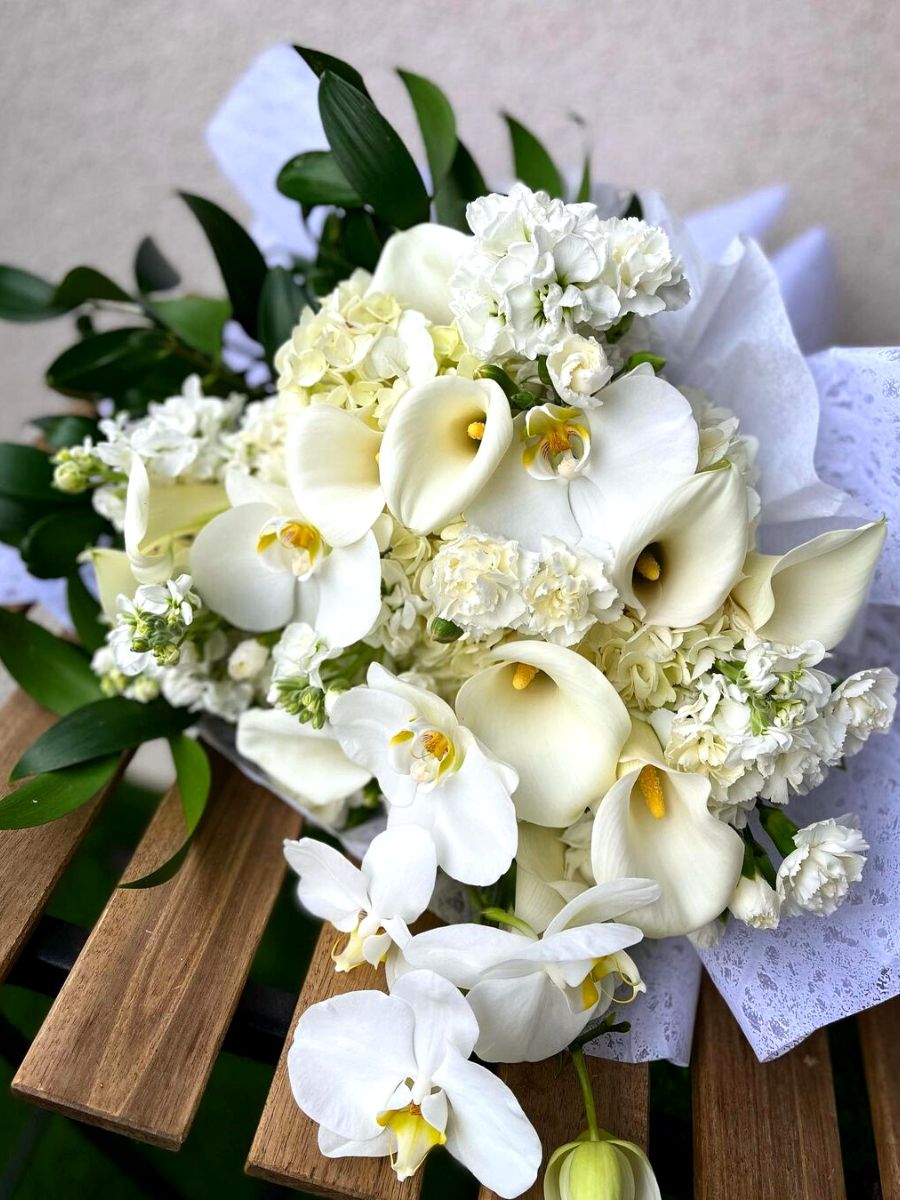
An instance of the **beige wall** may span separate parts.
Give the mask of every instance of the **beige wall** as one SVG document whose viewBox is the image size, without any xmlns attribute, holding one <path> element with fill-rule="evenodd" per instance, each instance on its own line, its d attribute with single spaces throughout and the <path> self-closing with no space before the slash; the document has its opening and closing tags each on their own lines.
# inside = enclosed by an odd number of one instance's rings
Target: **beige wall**
<svg viewBox="0 0 900 1200">
<path fill-rule="evenodd" d="M 785 237 L 818 220 L 828 226 L 837 244 L 843 289 L 842 340 L 898 343 L 898 229 L 900 225 L 900 69 L 900 6 L 887 0 L 540 0 L 394 0 L 389 4 L 342 0 L 1 0 L 0 25 L 0 258 L 56 278 L 79 261 L 96 265 L 125 281 L 137 238 L 152 232 L 181 268 L 191 288 L 215 288 L 217 276 L 200 236 L 171 193 L 176 185 L 203 193 L 241 211 L 207 154 L 202 129 L 229 85 L 257 53 L 277 41 L 299 41 L 337 53 L 363 68 L 374 94 L 404 134 L 413 136 L 408 106 L 391 67 L 406 65 L 439 81 L 454 99 L 463 136 L 495 179 L 507 168 L 506 139 L 495 110 L 504 106 L 540 133 L 563 161 L 576 162 L 578 139 L 565 113 L 574 107 L 594 120 L 596 172 L 625 184 L 659 186 L 682 209 L 708 204 L 757 186 L 784 181 L 794 188 L 793 206 L 779 233 Z M 47 411 L 55 402 L 40 385 L 41 369 L 65 343 L 69 329 L 61 324 L 0 327 L 0 435 L 14 436 L 26 414 Z"/>
</svg>

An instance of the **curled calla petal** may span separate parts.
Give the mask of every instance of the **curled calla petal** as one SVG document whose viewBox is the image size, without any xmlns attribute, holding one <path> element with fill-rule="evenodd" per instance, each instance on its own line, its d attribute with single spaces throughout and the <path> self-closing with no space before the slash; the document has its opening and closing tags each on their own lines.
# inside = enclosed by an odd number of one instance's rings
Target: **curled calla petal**
<svg viewBox="0 0 900 1200">
<path fill-rule="evenodd" d="M 499 647 L 491 655 L 497 662 L 467 680 L 458 693 L 456 706 L 459 717 L 497 757 L 513 766 L 520 778 L 513 798 L 519 819 L 557 828 L 567 826 L 608 789 L 614 779 L 619 754 L 631 728 L 627 710 L 616 692 L 600 671 L 577 653 L 550 643 L 519 640 Z"/>
<path fill-rule="evenodd" d="M 124 551 L 99 547 L 93 547 L 90 552 L 90 560 L 94 570 L 101 607 L 106 617 L 113 621 L 118 612 L 117 599 L 120 593 L 132 598 L 140 582 L 134 576 L 128 556 Z"/>
<path fill-rule="evenodd" d="M 438 530 L 467 507 L 496 469 L 512 439 L 512 420 L 508 402 L 500 386 L 490 380 L 469 380 L 455 376 L 444 376 L 410 389 L 400 400 L 385 430 L 379 458 L 381 482 L 390 511 L 409 529 L 422 534 Z"/>
<path fill-rule="evenodd" d="M 370 529 L 384 507 L 384 498 L 379 477 L 378 458 L 382 435 L 352 413 L 325 404 L 302 409 L 293 419 L 288 432 L 286 447 L 287 475 L 297 506 L 320 531 L 330 546 L 342 547 L 357 541 Z"/>
<path fill-rule="evenodd" d="M 744 578 L 733 588 L 733 598 L 745 612 L 753 628 L 765 639 L 791 645 L 812 639 L 831 649 L 844 638 L 866 598 L 873 574 L 886 537 L 886 522 L 882 520 L 855 529 L 827 532 L 779 556 L 748 554 L 744 567 Z"/>
<path fill-rule="evenodd" d="M 748 546 L 748 516 L 746 488 L 738 470 L 729 465 L 692 475 L 650 506 L 635 520 L 617 546 L 612 578 L 621 596 L 650 623 L 681 627 L 700 623 L 722 604 L 741 572 Z"/>
<path fill-rule="evenodd" d="M 429 320 L 438 325 L 448 324 L 453 320 L 450 308 L 450 279 L 461 257 L 468 249 L 473 239 L 449 227 L 429 222 L 395 233 L 387 241 L 381 253 L 369 289 L 370 293 L 389 293 L 403 304 L 419 311 Z"/>
</svg>

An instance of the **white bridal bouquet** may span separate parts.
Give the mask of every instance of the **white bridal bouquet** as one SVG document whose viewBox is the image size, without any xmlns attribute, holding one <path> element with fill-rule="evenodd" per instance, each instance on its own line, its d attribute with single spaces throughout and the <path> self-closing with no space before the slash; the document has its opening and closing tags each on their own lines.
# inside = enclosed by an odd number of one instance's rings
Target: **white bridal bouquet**
<svg viewBox="0 0 900 1200">
<path fill-rule="evenodd" d="M 403 1180 L 442 1144 L 499 1196 L 515 1197 L 533 1185 L 543 1156 L 539 1139 L 509 1089 L 485 1066 L 571 1054 L 585 1087 L 587 1131 L 551 1155 L 543 1180 L 546 1198 L 660 1195 L 646 1156 L 598 1127 L 581 1056 L 614 1042 L 622 1007 L 666 979 L 647 942 L 686 936 L 706 952 L 741 927 L 770 932 L 809 913 L 828 922 L 863 877 L 871 832 L 856 816 L 795 805 L 893 721 L 897 675 L 879 663 L 845 669 L 831 656 L 858 626 L 888 530 L 883 517 L 841 519 L 862 510 L 814 469 L 817 389 L 790 330 L 774 271 L 755 242 L 742 239 L 712 263 L 657 197 L 592 187 L 589 162 L 573 198 L 541 144 L 511 120 L 518 183 L 491 192 L 460 140 L 444 94 L 419 76 L 403 75 L 422 128 L 430 185 L 348 65 L 303 49 L 295 66 L 315 72 L 325 148 L 300 153 L 280 170 L 279 187 L 318 232 L 313 254 L 263 257 L 242 230 L 210 202 L 186 196 L 217 254 L 230 300 L 160 297 L 178 278 L 150 242 L 138 254 L 138 298 L 86 267 L 56 286 L 5 267 L 3 314 L 35 319 L 77 309 L 84 338 L 49 368 L 50 383 L 95 407 L 42 423 L 53 463 L 37 448 L 5 447 L 19 510 L 13 539 L 36 575 L 69 575 L 70 604 L 93 668 L 61 723 L 31 748 L 16 773 L 31 778 L 7 802 L 6 825 L 36 802 L 45 821 L 90 797 L 112 753 L 153 735 L 174 736 L 192 723 L 361 857 L 359 864 L 315 836 L 285 845 L 303 906 L 335 927 L 334 969 L 383 969 L 387 991 L 358 990 L 309 1008 L 298 1024 L 288 1066 L 296 1103 L 319 1124 L 323 1155 L 387 1155 Z M 24 683 L 15 643 L 36 637 L 49 658 L 62 652 L 8 614 L 3 634 L 5 660 Z M 86 740 L 61 760 L 59 728 L 79 723 Z M 110 309 L 128 314 L 131 326 L 96 332 L 93 322 Z M 71 783 L 64 803 L 40 782 L 63 769 Z M 450 922 L 416 933 L 413 924 L 432 906 Z M 72 563 L 89 561 L 95 584 L 58 559 L 60 544 Z"/>
</svg>

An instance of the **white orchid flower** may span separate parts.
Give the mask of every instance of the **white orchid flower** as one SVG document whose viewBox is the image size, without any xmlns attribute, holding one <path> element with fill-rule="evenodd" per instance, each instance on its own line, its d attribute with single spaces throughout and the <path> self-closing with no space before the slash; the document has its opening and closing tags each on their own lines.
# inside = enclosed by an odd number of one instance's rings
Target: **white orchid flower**
<svg viewBox="0 0 900 1200">
<path fill-rule="evenodd" d="M 540 1140 L 510 1090 L 491 1071 L 468 1060 L 478 1036 L 478 1026 L 469 1004 L 450 983 L 428 971 L 415 971 L 396 979 L 389 995 L 373 991 L 355 991 L 313 1005 L 300 1017 L 288 1057 L 288 1072 L 293 1094 L 301 1110 L 319 1124 L 319 1150 L 328 1157 L 390 1157 L 399 1180 L 411 1178 L 434 1146 L 443 1145 L 488 1189 L 507 1199 L 517 1196 L 534 1184 L 542 1156 Z"/>
<path fill-rule="evenodd" d="M 512 765 L 520 776 L 514 799 L 519 819 L 559 829 L 570 824 L 613 783 L 619 755 L 631 728 L 626 706 L 603 674 L 575 651 L 546 642 L 522 640 L 504 644 L 490 653 L 495 663 L 465 681 L 455 701 L 458 715 L 495 756 Z"/>
<path fill-rule="evenodd" d="M 195 587 L 207 604 L 233 624 L 252 633 L 273 630 L 295 621 L 304 621 L 333 646 L 346 647 L 362 639 L 373 626 L 381 609 L 381 565 L 376 538 L 370 531 L 349 546 L 329 548 L 319 529 L 307 520 L 288 489 L 247 476 L 232 474 L 228 480 L 229 495 L 234 506 L 207 524 L 192 545 L 190 561 Z"/>
<path fill-rule="evenodd" d="M 672 770 L 666 763 L 658 739 L 648 724 L 635 720 L 632 736 L 624 749 L 620 766 L 621 777 L 601 800 L 594 819 L 591 844 L 591 865 L 597 883 L 635 876 L 655 879 L 662 889 L 656 902 L 624 915 L 623 919 L 638 926 L 649 938 L 689 934 L 715 919 L 728 905 L 740 875 L 743 859 L 743 843 L 736 831 L 708 811 L 711 783 L 706 776 Z"/>
<path fill-rule="evenodd" d="M 237 721 L 236 747 L 239 754 L 260 768 L 278 793 L 301 810 L 311 810 L 324 825 L 334 825 L 343 812 L 346 800 L 369 781 L 371 773 L 348 759 L 328 725 L 318 730 L 281 709 L 253 708 L 242 713 Z"/>
<path fill-rule="evenodd" d="M 830 650 L 844 638 L 865 601 L 874 571 L 886 537 L 887 523 L 883 519 L 855 529 L 827 532 L 779 556 L 750 553 L 744 565 L 744 578 L 737 583 L 732 594 L 757 633 L 768 640 L 793 645 L 813 638 Z"/>
<path fill-rule="evenodd" d="M 612 579 L 624 601 L 640 613 L 648 624 L 688 627 L 700 623 L 720 607 L 740 575 L 748 548 L 749 528 L 746 488 L 739 471 L 730 464 L 690 476 L 638 515 L 616 547 Z"/>
<path fill-rule="evenodd" d="M 468 520 L 490 534 L 512 538 L 530 550 L 539 549 L 541 536 L 557 536 L 573 546 L 583 537 L 611 543 L 638 511 L 643 511 L 697 469 L 699 432 L 689 403 L 677 390 L 648 371 L 636 371 L 602 389 L 602 407 L 584 408 L 547 404 L 515 417 L 513 441 L 496 472 L 464 511 Z"/>
<path fill-rule="evenodd" d="M 286 464 L 288 481 L 297 504 L 332 547 L 346 547 L 358 541 L 369 531 L 384 508 L 384 496 L 379 477 L 378 460 L 382 436 L 356 414 L 323 404 L 301 409 L 291 420 L 286 441 Z"/>
<path fill-rule="evenodd" d="M 384 961 L 394 947 L 403 948 L 411 938 L 408 925 L 423 913 L 431 899 L 436 877 L 436 861 L 433 843 L 425 831 L 413 826 L 385 830 L 373 839 L 358 869 L 341 852 L 316 839 L 285 840 L 284 851 L 288 864 L 301 877 L 296 892 L 301 903 L 314 915 L 330 922 L 347 939 L 336 943 L 331 955 L 337 971 L 346 972 L 365 963 L 375 966 Z"/>
<path fill-rule="evenodd" d="M 473 242 L 473 238 L 449 227 L 433 223 L 425 223 L 394 234 L 385 243 L 368 289 L 369 293 L 388 293 L 402 304 L 418 311 L 436 325 L 449 325 L 453 319 L 450 307 L 450 280 L 460 259 Z"/>
<path fill-rule="evenodd" d="M 162 583 L 186 566 L 190 544 L 195 535 L 229 505 L 224 487 L 216 483 L 179 483 L 150 476 L 144 463 L 138 455 L 132 454 L 129 469 L 123 530 L 125 549 L 133 575 L 139 583 Z"/>
<path fill-rule="evenodd" d="M 419 535 L 439 530 L 468 506 L 496 469 L 512 439 L 512 420 L 508 400 L 499 385 L 490 380 L 471 380 L 456 376 L 443 376 L 409 389 L 401 398 L 388 422 L 379 454 L 380 477 L 389 510 L 406 527 Z"/>
<path fill-rule="evenodd" d="M 405 962 L 414 968 L 431 969 L 465 990 L 480 1029 L 475 1053 L 487 1062 L 539 1061 L 562 1051 L 592 1020 L 607 1010 L 621 981 L 635 992 L 644 989 L 635 965 L 624 950 L 642 940 L 641 931 L 632 924 L 614 923 L 617 917 L 656 900 L 660 888 L 650 880 L 629 879 L 590 888 L 565 906 L 549 924 L 540 938 L 522 922 L 522 929 L 508 930 L 473 924 L 454 924 L 417 934 L 404 949 Z"/>
<path fill-rule="evenodd" d="M 346 755 L 376 777 L 388 804 L 388 825 L 418 825 L 427 830 L 436 847 L 438 863 L 454 880 L 484 886 L 497 880 L 509 866 L 517 846 L 515 811 L 511 797 L 517 783 L 516 772 L 490 756 L 469 729 L 462 726 L 451 708 L 434 694 L 400 680 L 375 662 L 368 669 L 367 684 L 338 695 L 330 705 L 330 724 Z"/>
</svg>

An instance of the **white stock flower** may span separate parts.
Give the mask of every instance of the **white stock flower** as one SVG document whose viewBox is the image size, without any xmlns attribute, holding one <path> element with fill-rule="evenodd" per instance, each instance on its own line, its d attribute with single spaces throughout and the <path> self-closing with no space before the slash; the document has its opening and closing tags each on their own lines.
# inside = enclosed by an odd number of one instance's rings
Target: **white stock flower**
<svg viewBox="0 0 900 1200">
<path fill-rule="evenodd" d="M 777 874 L 777 891 L 785 914 L 792 915 L 807 912 L 829 916 L 845 900 L 850 884 L 860 881 L 869 846 L 858 829 L 858 819 L 850 813 L 838 818 L 819 821 L 797 831 L 794 837 L 795 850 L 782 861 Z"/>
<path fill-rule="evenodd" d="M 460 259 L 469 249 L 472 239 L 454 229 L 434 223 L 427 223 L 394 233 L 384 245 L 369 287 L 370 292 L 394 295 L 400 303 L 419 312 L 436 325 L 448 325 L 452 318 L 450 307 L 450 282 Z"/>
<path fill-rule="evenodd" d="M 727 906 L 733 916 L 754 929 L 761 930 L 772 930 L 778 928 L 782 904 L 781 898 L 763 877 L 757 874 L 752 878 L 742 875 Z"/>
<path fill-rule="evenodd" d="M 443 543 L 423 571 L 421 585 L 423 594 L 432 604 L 436 615 L 457 625 L 464 631 L 475 635 L 515 627 L 527 611 L 522 587 L 529 564 L 515 542 L 495 539 L 471 527 L 465 527 L 452 541 Z"/>
<path fill-rule="evenodd" d="M 257 639 L 252 638 L 241 641 L 230 654 L 228 661 L 228 673 L 230 678 L 236 681 L 255 681 L 262 675 L 269 663 L 270 658 L 268 648 Z"/>
<path fill-rule="evenodd" d="M 584 546 L 572 550 L 557 538 L 545 537 L 541 541 L 541 549 L 526 580 L 522 593 L 528 611 L 513 626 L 530 637 L 542 637 L 559 645 L 572 646 L 579 642 L 595 623 L 610 621 L 621 613 L 622 605 L 617 592 L 609 577 L 610 557 L 605 548 L 596 547 L 598 554 L 588 553 Z"/>
<path fill-rule="evenodd" d="M 604 349 L 596 339 L 583 337 L 576 333 L 563 338 L 547 356 L 546 365 L 553 387 L 561 399 L 568 404 L 590 407 L 601 404 L 603 400 L 596 394 L 612 379 L 613 369 L 608 360 Z"/>
<path fill-rule="evenodd" d="M 432 969 L 469 993 L 467 997 L 478 1021 L 479 1035 L 475 1048 L 479 1058 L 494 1062 L 540 1061 L 561 1051 L 585 1028 L 592 1017 L 603 1014 L 612 1002 L 617 983 L 623 981 L 635 991 L 644 989 L 632 960 L 623 951 L 641 940 L 641 931 L 630 924 L 614 923 L 621 914 L 638 910 L 658 897 L 658 886 L 646 879 L 625 879 L 591 888 L 572 900 L 550 921 L 541 937 L 526 929 L 498 929 L 483 925 L 454 924 L 417 934 L 405 948 L 404 957 L 411 966 Z M 612 976 L 612 986 L 602 984 Z"/>
<path fill-rule="evenodd" d="M 427 829 L 435 844 L 439 866 L 460 882 L 484 885 L 494 882 L 508 867 L 516 850 L 517 834 L 512 795 L 517 783 L 516 772 L 488 755 L 471 731 L 459 723 L 452 709 L 435 695 L 400 680 L 375 662 L 368 668 L 367 685 L 353 688 L 332 700 L 329 715 L 334 733 L 348 757 L 375 776 L 388 804 L 388 826 L 415 824 Z"/>
<path fill-rule="evenodd" d="M 299 877 L 297 896 L 308 912 L 330 922 L 347 940 L 339 939 L 331 953 L 337 971 L 345 972 L 366 963 L 377 967 L 396 946 L 402 950 L 411 937 L 408 926 L 425 911 L 433 892 L 436 875 L 434 844 L 423 830 L 410 826 L 386 830 L 374 837 L 358 869 L 339 851 L 314 838 L 284 841 L 285 859 Z"/>
<path fill-rule="evenodd" d="M 306 622 L 293 622 L 285 627 L 278 641 L 272 648 L 272 686 L 268 697 L 269 703 L 276 704 L 280 695 L 279 684 L 308 679 L 315 687 L 321 686 L 320 670 L 323 663 L 337 656 L 341 650 L 332 647 Z"/>
<path fill-rule="evenodd" d="M 886 667 L 859 671 L 842 681 L 832 693 L 827 710 L 847 729 L 841 750 L 846 757 L 857 754 L 871 734 L 888 732 L 895 716 L 898 679 L 895 673 Z"/>
<path fill-rule="evenodd" d="M 509 1089 L 487 1069 L 468 1060 L 478 1036 L 478 1024 L 467 1002 L 452 985 L 428 971 L 415 971 L 397 978 L 389 995 L 372 991 L 356 991 L 315 1004 L 300 1017 L 288 1057 L 288 1073 L 294 1097 L 302 1111 L 319 1124 L 319 1150 L 328 1157 L 389 1156 L 399 1180 L 412 1177 L 434 1145 L 443 1145 L 490 1190 L 505 1198 L 517 1197 L 535 1181 L 542 1156 L 540 1141 Z"/>
</svg>

